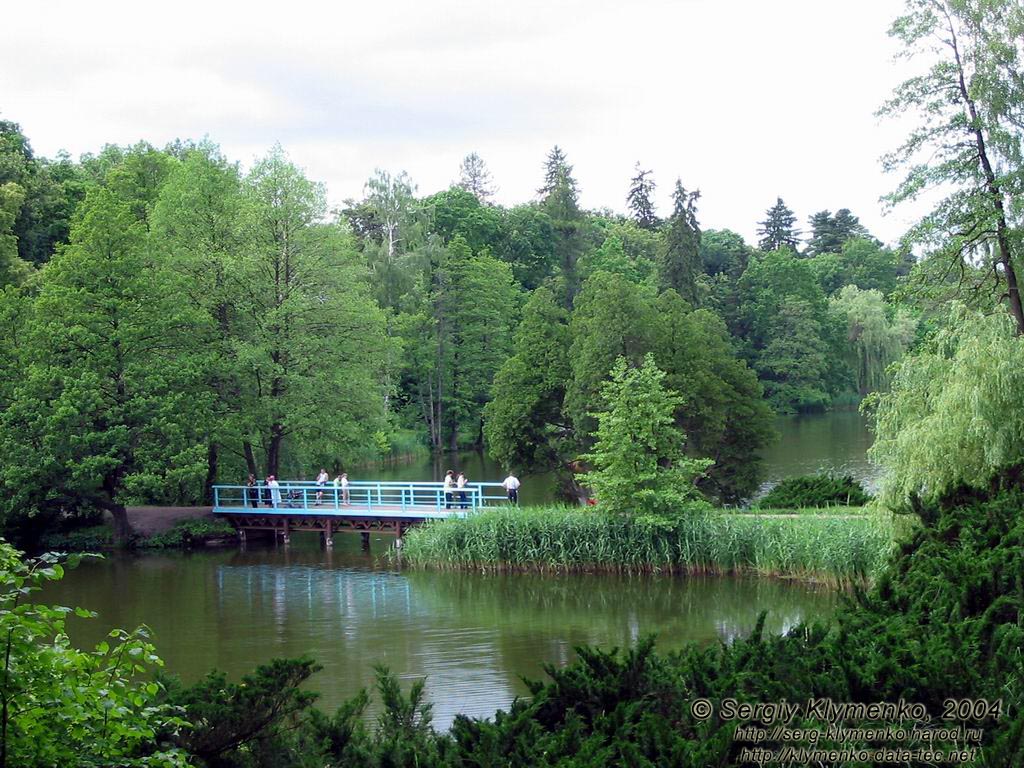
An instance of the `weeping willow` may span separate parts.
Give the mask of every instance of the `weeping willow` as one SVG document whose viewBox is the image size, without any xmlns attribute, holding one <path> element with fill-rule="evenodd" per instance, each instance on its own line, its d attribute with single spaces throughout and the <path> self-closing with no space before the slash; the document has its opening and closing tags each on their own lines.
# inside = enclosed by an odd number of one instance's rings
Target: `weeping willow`
<svg viewBox="0 0 1024 768">
<path fill-rule="evenodd" d="M 913 493 L 927 500 L 935 499 L 945 490 L 962 483 L 983 488 L 995 474 L 1006 468 L 1024 462 L 1024 337 L 1016 336 L 1011 319 L 1004 313 L 986 317 L 959 304 L 953 304 L 946 326 L 920 351 L 905 358 L 896 366 L 890 392 L 870 397 L 864 407 L 874 415 L 876 440 L 868 455 L 886 468 L 880 495 L 883 502 L 899 506 Z"/>
<path fill-rule="evenodd" d="M 848 336 L 847 362 L 855 375 L 857 390 L 861 395 L 888 389 L 889 377 L 886 371 L 891 364 L 901 358 L 913 334 L 915 322 L 904 313 L 898 311 L 893 318 L 889 318 L 883 294 L 877 290 L 862 290 L 854 285 L 848 285 L 831 301 L 833 309 L 846 319 Z"/>
</svg>

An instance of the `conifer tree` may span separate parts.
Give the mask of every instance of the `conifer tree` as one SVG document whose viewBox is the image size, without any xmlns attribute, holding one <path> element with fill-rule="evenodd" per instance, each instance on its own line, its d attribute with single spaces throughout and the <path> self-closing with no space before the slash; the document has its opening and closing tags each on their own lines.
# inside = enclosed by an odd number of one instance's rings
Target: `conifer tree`
<svg viewBox="0 0 1024 768">
<path fill-rule="evenodd" d="M 766 212 L 766 220 L 759 222 L 758 234 L 763 237 L 759 242 L 759 248 L 766 252 L 788 247 L 796 252 L 801 231 L 795 229 L 796 216 L 785 204 L 780 196 L 775 205 Z"/>
<path fill-rule="evenodd" d="M 475 152 L 471 152 L 465 157 L 460 165 L 460 179 L 457 186 L 473 194 L 481 204 L 489 203 L 495 192 L 492 176 L 483 159 Z"/>
<path fill-rule="evenodd" d="M 659 278 L 662 289 L 674 289 L 679 295 L 692 304 L 697 304 L 696 278 L 701 271 L 700 242 L 701 235 L 696 216 L 696 202 L 700 195 L 699 191 L 689 192 L 682 186 L 681 181 L 677 180 L 673 194 L 673 213 L 669 220 L 665 238 L 665 245 L 660 255 L 659 264 Z"/>
<path fill-rule="evenodd" d="M 627 204 L 633 218 L 640 227 L 649 230 L 656 229 L 660 222 L 655 212 L 653 203 L 651 199 L 656 187 L 655 181 L 651 178 L 652 170 L 642 170 L 638 161 L 636 165 L 636 174 L 631 180 L 631 184 L 627 199 Z"/>
</svg>

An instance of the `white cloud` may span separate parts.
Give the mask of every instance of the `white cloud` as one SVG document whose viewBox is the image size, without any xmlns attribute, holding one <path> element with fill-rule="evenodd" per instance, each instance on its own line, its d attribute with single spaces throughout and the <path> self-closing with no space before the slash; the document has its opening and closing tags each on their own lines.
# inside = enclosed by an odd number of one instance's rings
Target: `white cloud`
<svg viewBox="0 0 1024 768">
<path fill-rule="evenodd" d="M 879 198 L 896 183 L 881 172 L 876 158 L 898 140 L 900 127 L 880 126 L 872 114 L 898 80 L 885 30 L 900 8 L 887 0 L 867 0 L 855 5 L 807 0 L 717 3 L 709 0 L 670 0 L 476 3 L 453 0 L 384 0 L 373 3 L 200 3 L 189 0 L 168 7 L 125 2 L 20 4 L 6 10 L 0 37 L 0 107 L 5 118 L 20 122 L 39 153 L 96 151 L 103 144 L 210 137 L 244 165 L 279 140 L 313 178 L 326 182 L 332 202 L 359 195 L 373 167 L 407 170 L 425 194 L 453 181 L 462 155 L 478 151 L 493 171 L 502 203 L 522 202 L 534 196 L 546 151 L 558 142 L 574 164 L 586 206 L 620 209 L 635 161 L 655 170 L 663 212 L 675 177 L 702 191 L 699 213 L 704 228 L 731 227 L 753 241 L 756 222 L 780 194 L 804 222 L 816 209 L 850 207 L 876 234 L 893 241 L 905 224 L 905 216 L 882 219 Z"/>
</svg>

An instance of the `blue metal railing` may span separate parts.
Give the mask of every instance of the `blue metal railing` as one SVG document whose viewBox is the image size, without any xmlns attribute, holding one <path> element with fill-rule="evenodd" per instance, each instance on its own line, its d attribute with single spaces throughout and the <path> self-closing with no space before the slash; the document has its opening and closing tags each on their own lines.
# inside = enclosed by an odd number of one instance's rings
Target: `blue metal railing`
<svg viewBox="0 0 1024 768">
<path fill-rule="evenodd" d="M 256 486 L 238 485 L 213 485 L 214 512 L 238 512 L 257 509 L 265 509 L 334 512 L 340 514 L 371 514 L 375 511 L 410 511 L 432 509 L 436 511 L 473 511 L 506 499 L 505 491 L 501 483 L 467 483 L 464 488 L 446 491 L 441 482 L 350 481 L 347 490 L 330 482 L 325 485 L 319 485 L 313 481 L 279 481 L 276 489 L 262 482 Z"/>
</svg>

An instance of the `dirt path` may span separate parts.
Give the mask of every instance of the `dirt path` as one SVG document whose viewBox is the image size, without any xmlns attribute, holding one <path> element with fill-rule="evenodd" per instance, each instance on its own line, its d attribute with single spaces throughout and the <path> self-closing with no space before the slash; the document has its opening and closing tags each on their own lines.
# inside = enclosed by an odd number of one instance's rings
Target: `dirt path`
<svg viewBox="0 0 1024 768">
<path fill-rule="evenodd" d="M 133 506 L 129 506 L 127 510 L 129 522 L 134 531 L 143 536 L 148 536 L 168 530 L 179 520 L 191 518 L 212 517 L 212 508 L 208 506 L 202 507 Z"/>
</svg>

